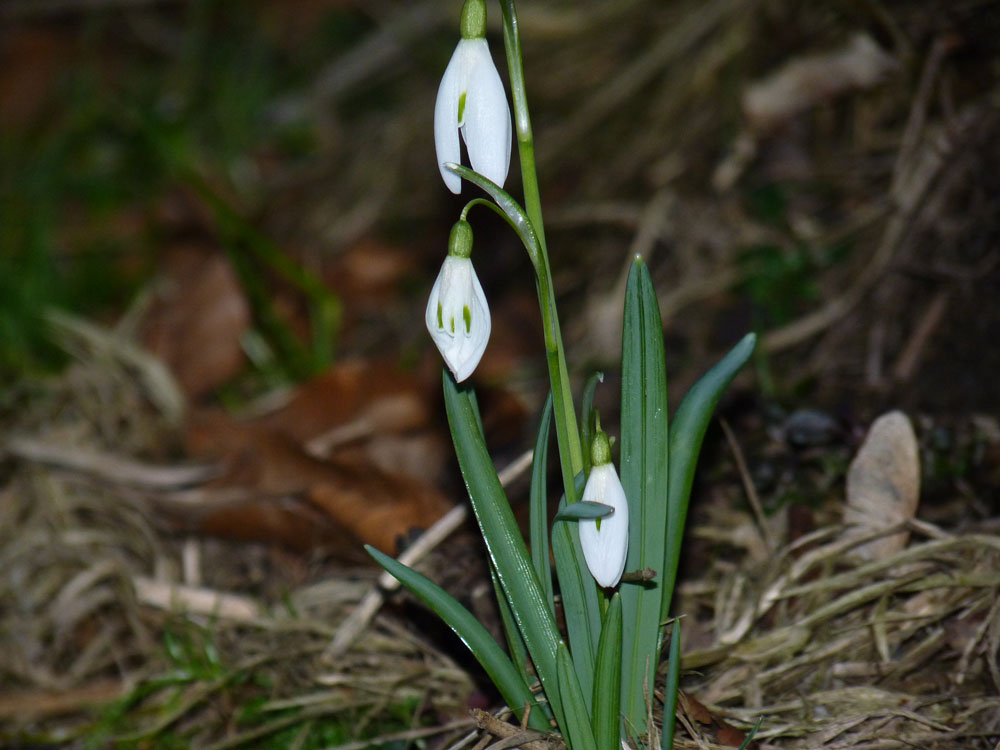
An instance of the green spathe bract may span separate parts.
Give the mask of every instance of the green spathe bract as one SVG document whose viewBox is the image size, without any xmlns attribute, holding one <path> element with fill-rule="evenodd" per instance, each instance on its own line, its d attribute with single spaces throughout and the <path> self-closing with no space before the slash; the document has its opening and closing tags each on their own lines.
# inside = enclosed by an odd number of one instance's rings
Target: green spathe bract
<svg viewBox="0 0 1000 750">
<path fill-rule="evenodd" d="M 510 148 L 509 111 L 501 83 L 499 100 L 494 82 L 489 106 L 498 122 L 484 121 L 476 87 L 487 79 L 484 0 L 467 0 L 461 22 L 463 38 L 442 83 L 435 112 L 435 136 L 441 172 L 449 189 L 459 192 L 462 179 L 483 190 L 491 200 L 476 197 L 465 206 L 449 240 L 449 253 L 426 310 L 427 325 L 449 368 L 443 378 L 445 404 L 454 447 L 488 557 L 510 657 L 471 614 L 433 582 L 369 547 L 376 560 L 440 615 L 475 655 L 517 716 L 530 706 L 529 726 L 546 731 L 552 721 L 571 750 L 612 750 L 647 736 L 649 707 L 671 603 L 693 475 L 704 434 L 721 394 L 754 350 L 754 335 L 745 337 L 689 391 L 668 427 L 666 364 L 659 307 L 647 265 L 637 256 L 631 269 L 624 299 L 619 476 L 614 467 L 611 445 L 593 409 L 596 375 L 584 387 L 579 424 L 569 379 L 546 246 L 514 0 L 500 0 L 524 192 L 524 207 L 502 188 Z M 471 264 L 472 229 L 466 218 L 471 208 L 486 204 L 505 218 L 522 242 L 535 272 L 551 391 L 541 415 L 531 474 L 529 552 L 489 454 L 473 391 L 460 383 L 474 371 L 489 333 L 489 312 Z M 680 658 L 679 621 L 672 623 L 661 748 L 672 747 Z M 550 534 L 547 461 L 550 433 L 554 422 L 563 492 Z M 469 149 L 473 169 L 459 165 L 459 127 Z M 561 600 L 566 632 L 556 623 L 557 598 Z M 621 576 L 623 571 L 653 571 L 653 576 Z M 505 147 L 499 137 L 505 115 L 508 129 Z M 482 161 L 484 143 L 493 152 Z"/>
</svg>

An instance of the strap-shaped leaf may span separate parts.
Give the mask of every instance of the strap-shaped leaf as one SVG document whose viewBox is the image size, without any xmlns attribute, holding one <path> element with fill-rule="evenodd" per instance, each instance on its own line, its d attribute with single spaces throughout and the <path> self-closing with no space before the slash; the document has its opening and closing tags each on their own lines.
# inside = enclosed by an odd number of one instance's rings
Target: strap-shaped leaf
<svg viewBox="0 0 1000 750">
<path fill-rule="evenodd" d="M 723 392 L 753 353 L 757 336 L 750 332 L 739 342 L 688 391 L 675 414 L 669 442 L 669 465 L 667 539 L 663 569 L 664 594 L 660 612 L 660 622 L 668 618 L 680 556 L 681 546 L 692 484 L 704 436 L 715 408 Z"/>
<path fill-rule="evenodd" d="M 597 585 L 589 571 L 583 553 L 576 524 L 557 521 L 553 524 L 552 537 L 552 547 L 572 656 L 579 681 L 589 708 L 589 702 L 592 698 L 595 661 L 601 629 L 600 596 Z M 559 513 L 579 503 L 568 506 L 564 496 L 559 503 Z M 584 478 L 581 473 L 577 478 L 577 494 L 582 491 Z"/>
<path fill-rule="evenodd" d="M 545 597 L 550 607 L 551 612 L 555 617 L 555 607 L 549 546 L 547 469 L 548 449 L 552 415 L 552 397 L 551 392 L 545 403 L 533 455 L 532 472 L 529 496 L 529 512 L 530 548 L 533 564 Z"/>
<path fill-rule="evenodd" d="M 521 676 L 526 686 L 530 687 L 535 682 L 528 672 L 528 656 L 526 647 L 515 620 L 509 603 L 503 590 L 495 569 L 491 562 L 490 567 L 491 580 L 496 597 L 511 660 Z M 546 702 L 540 705 L 551 717 L 551 710 Z"/>
<path fill-rule="evenodd" d="M 612 598 L 604 619 L 597 656 L 593 696 L 593 730 L 598 747 L 605 748 L 618 747 L 620 734 L 620 693 L 621 687 L 622 607 L 620 594 L 616 593 Z"/>
<path fill-rule="evenodd" d="M 566 716 L 566 723 L 560 727 L 565 738 L 568 738 L 568 746 L 574 750 L 598 750 L 591 726 L 591 720 L 569 650 L 564 641 L 558 643 L 557 659 L 558 675 L 562 701 Z M 618 747 L 616 742 L 612 747 Z"/>
<path fill-rule="evenodd" d="M 556 675 L 556 648 L 561 638 L 537 577 L 529 554 L 476 420 L 470 389 L 457 385 L 449 372 L 445 371 L 443 378 L 444 399 L 455 450 L 473 509 L 490 557 L 552 709 L 558 723 L 562 725 L 564 720 Z"/>
<path fill-rule="evenodd" d="M 667 420 L 667 391 L 663 334 L 658 303 L 647 266 L 638 256 L 633 263 L 627 283 L 623 329 L 621 425 L 621 478 L 630 509 L 629 544 L 626 571 L 649 569 L 659 572 L 663 566 L 667 515 L 668 443 Z M 645 733 L 647 712 L 643 685 L 653 685 L 659 657 L 659 642 L 662 578 L 644 584 L 624 584 L 621 588 L 623 612 L 622 710 L 630 727 L 637 733 Z"/>
<path fill-rule="evenodd" d="M 480 622 L 458 602 L 439 586 L 417 572 L 367 544 L 365 549 L 380 565 L 429 606 L 463 641 L 482 666 L 512 710 L 520 717 L 526 705 L 532 705 L 528 724 L 540 731 L 548 731 L 548 725 L 544 713 L 537 705 L 521 675 L 499 645 Z"/>
</svg>

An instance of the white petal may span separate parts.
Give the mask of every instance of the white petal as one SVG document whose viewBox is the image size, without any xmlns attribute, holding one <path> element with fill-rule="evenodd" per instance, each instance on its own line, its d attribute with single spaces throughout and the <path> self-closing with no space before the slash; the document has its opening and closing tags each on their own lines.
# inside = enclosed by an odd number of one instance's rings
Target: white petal
<svg viewBox="0 0 1000 750">
<path fill-rule="evenodd" d="M 485 39 L 462 40 L 468 48 L 468 59 L 467 97 L 465 111 L 465 121 L 462 130 L 473 169 L 502 187 L 508 174 L 511 151 L 512 132 L 511 117 L 506 94 Z"/>
<path fill-rule="evenodd" d="M 580 542 L 590 572 L 601 587 L 612 587 L 618 584 L 625 567 L 628 546 L 629 510 L 623 487 L 611 463 L 593 466 L 583 493 L 582 500 L 602 503 L 614 507 L 614 513 L 602 519 L 598 530 L 596 520 L 582 520 L 578 522 Z"/>
<path fill-rule="evenodd" d="M 443 179 L 447 187 L 455 194 L 461 193 L 461 178 L 444 168 L 444 164 L 448 162 L 460 163 L 459 125 L 458 118 L 459 99 L 465 88 L 465 78 L 464 61 L 467 56 L 463 52 L 461 42 L 453 54 L 442 78 L 439 87 L 435 104 L 434 121 L 434 132 L 437 161 Z"/>
<path fill-rule="evenodd" d="M 432 289 L 425 315 L 425 322 L 432 338 L 457 382 L 462 382 L 470 376 L 478 365 L 487 345 L 491 329 L 491 319 L 485 295 L 470 260 L 448 256 L 445 261 Z M 464 314 L 467 308 L 469 312 L 468 322 Z"/>
</svg>

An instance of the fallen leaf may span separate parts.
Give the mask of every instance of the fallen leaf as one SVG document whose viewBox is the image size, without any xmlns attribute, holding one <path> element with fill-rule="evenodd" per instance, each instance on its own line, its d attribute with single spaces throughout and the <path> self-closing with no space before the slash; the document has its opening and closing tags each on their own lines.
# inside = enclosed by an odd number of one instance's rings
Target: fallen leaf
<svg viewBox="0 0 1000 750">
<path fill-rule="evenodd" d="M 180 246 L 172 249 L 165 257 L 161 281 L 143 323 L 142 340 L 144 347 L 165 362 L 185 392 L 191 397 L 202 395 L 231 379 L 243 368 L 245 360 L 241 340 L 251 323 L 250 309 L 235 274 L 226 258 L 211 248 L 192 246 Z"/>
<path fill-rule="evenodd" d="M 186 444 L 190 456 L 220 462 L 223 474 L 207 487 L 213 490 L 245 490 L 242 502 L 201 509 L 189 520 L 190 528 L 217 535 L 273 541 L 302 550 L 320 545 L 340 550 L 342 557 L 353 557 L 365 542 L 390 552 L 415 528 L 428 528 L 451 507 L 435 486 L 448 456 L 431 414 L 431 396 L 415 378 L 389 365 L 354 360 L 339 364 L 292 392 L 281 406 L 259 417 L 239 420 L 219 410 L 197 410 L 190 415 Z"/>
<path fill-rule="evenodd" d="M 281 432 L 303 443 L 312 442 L 318 453 L 326 453 L 341 445 L 385 433 L 401 433 L 427 427 L 432 421 L 430 393 L 418 381 L 390 365 L 369 360 L 353 359 L 338 363 L 322 374 L 298 387 L 285 404 L 257 420 L 258 424 Z"/>
<path fill-rule="evenodd" d="M 254 426 L 230 433 L 237 436 L 223 456 L 223 474 L 206 487 L 215 490 L 245 489 L 243 500 L 191 509 L 181 521 L 186 529 L 230 538 L 277 542 L 296 549 L 330 548 L 346 559 L 360 559 L 362 543 L 372 544 L 387 552 L 395 552 L 398 540 L 407 537 L 414 528 L 428 528 L 451 507 L 439 490 L 417 478 L 389 473 L 355 458 L 350 463 L 313 457 L 296 441 L 269 428 Z"/>
<path fill-rule="evenodd" d="M 847 501 L 843 516 L 848 534 L 859 538 L 900 524 L 915 517 L 919 499 L 920 473 L 917 441 L 909 418 L 900 411 L 892 411 L 878 418 L 873 424 L 865 440 L 849 468 L 846 487 Z M 906 531 L 869 542 L 855 549 L 854 553 L 866 559 L 877 559 L 893 554 L 906 546 L 910 533 Z"/>
<path fill-rule="evenodd" d="M 713 713 L 709 708 L 693 697 L 683 691 L 679 691 L 678 711 L 683 711 L 690 721 L 707 728 L 710 733 L 714 735 L 715 742 L 720 745 L 735 747 L 740 747 L 746 739 L 746 733 L 730 725 L 721 717 Z M 751 742 L 748 746 L 748 750 L 757 750 L 760 745 L 756 742 Z"/>
</svg>

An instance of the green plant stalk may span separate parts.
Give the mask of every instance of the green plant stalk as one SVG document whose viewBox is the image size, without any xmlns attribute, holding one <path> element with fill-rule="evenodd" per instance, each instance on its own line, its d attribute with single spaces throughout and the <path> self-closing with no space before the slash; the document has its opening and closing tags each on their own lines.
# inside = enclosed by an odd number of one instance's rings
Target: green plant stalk
<svg viewBox="0 0 1000 750">
<path fill-rule="evenodd" d="M 535 162 L 534 146 L 527 101 L 515 5 L 513 0 L 501 0 L 505 49 L 509 72 L 526 213 L 537 235 L 541 251 L 539 261 L 536 265 L 537 288 L 542 317 L 548 368 L 554 402 L 557 439 L 565 494 L 569 503 L 577 501 L 573 478 L 583 469 L 583 458 L 557 310 L 550 266 L 545 239 L 539 188 Z"/>
</svg>

